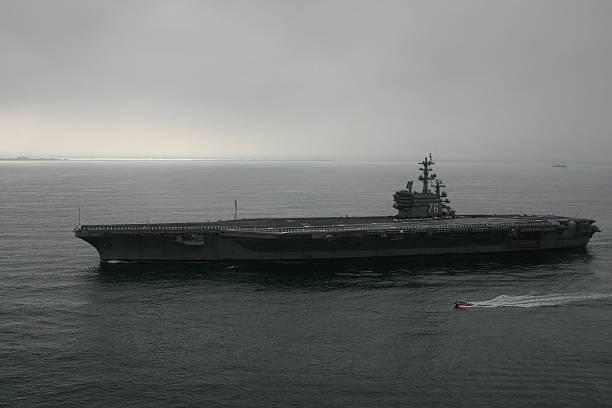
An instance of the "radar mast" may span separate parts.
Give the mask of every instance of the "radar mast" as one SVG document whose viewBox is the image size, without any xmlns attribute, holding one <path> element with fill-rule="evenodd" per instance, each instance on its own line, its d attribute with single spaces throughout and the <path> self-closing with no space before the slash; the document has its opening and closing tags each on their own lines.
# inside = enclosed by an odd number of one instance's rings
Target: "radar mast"
<svg viewBox="0 0 612 408">
<path fill-rule="evenodd" d="M 432 154 L 430 152 L 429 156 L 426 156 L 423 161 L 418 163 L 423 167 L 418 168 L 423 174 L 419 176 L 419 180 L 422 181 L 423 185 L 422 193 L 430 193 L 429 186 L 429 182 L 436 178 L 436 174 L 430 174 L 432 167 L 435 163 L 432 158 Z"/>
</svg>

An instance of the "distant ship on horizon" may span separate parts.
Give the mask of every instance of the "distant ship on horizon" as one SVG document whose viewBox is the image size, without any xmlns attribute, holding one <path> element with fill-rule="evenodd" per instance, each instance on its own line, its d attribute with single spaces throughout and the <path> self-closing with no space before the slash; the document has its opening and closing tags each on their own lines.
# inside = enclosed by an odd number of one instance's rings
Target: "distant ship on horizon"
<svg viewBox="0 0 612 408">
<path fill-rule="evenodd" d="M 565 168 L 569 167 L 564 163 L 560 162 L 554 162 L 552 166 L 552 167 L 561 168 Z"/>
</svg>

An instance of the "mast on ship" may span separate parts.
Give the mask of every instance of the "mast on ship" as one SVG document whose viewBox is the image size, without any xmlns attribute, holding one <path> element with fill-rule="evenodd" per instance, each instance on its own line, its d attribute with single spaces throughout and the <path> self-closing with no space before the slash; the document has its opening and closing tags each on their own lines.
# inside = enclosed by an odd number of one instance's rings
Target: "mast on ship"
<svg viewBox="0 0 612 408">
<path fill-rule="evenodd" d="M 430 174 L 432 167 L 435 163 L 432 158 L 432 154 L 430 152 L 429 156 L 426 156 L 423 161 L 418 163 L 423 167 L 418 168 L 423 174 L 419 176 L 419 180 L 422 181 L 423 185 L 422 193 L 430 193 L 429 186 L 429 182 L 436 178 L 436 174 Z"/>
</svg>

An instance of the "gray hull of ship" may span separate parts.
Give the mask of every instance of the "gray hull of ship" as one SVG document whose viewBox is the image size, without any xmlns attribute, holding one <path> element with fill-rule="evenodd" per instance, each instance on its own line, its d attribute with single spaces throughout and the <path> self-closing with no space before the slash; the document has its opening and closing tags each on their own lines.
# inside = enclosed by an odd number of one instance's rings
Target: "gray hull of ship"
<svg viewBox="0 0 612 408">
<path fill-rule="evenodd" d="M 316 228 L 266 230 L 249 228 L 229 222 L 205 228 L 184 224 L 175 228 L 170 224 L 157 228 L 134 226 L 124 231 L 120 227 L 103 229 L 85 228 L 74 231 L 78 237 L 88 242 L 98 250 L 101 262 L 119 261 L 138 262 L 173 261 L 177 262 L 322 260 L 357 258 L 395 257 L 425 255 L 495 253 L 581 247 L 586 245 L 596 229 L 589 220 L 574 220 L 555 218 L 541 220 L 537 223 L 521 220 L 485 219 L 486 223 L 460 224 L 456 222 L 398 223 L 387 227 L 372 223 L 377 228 L 369 228 L 361 224 L 339 226 L 335 224 Z"/>
</svg>

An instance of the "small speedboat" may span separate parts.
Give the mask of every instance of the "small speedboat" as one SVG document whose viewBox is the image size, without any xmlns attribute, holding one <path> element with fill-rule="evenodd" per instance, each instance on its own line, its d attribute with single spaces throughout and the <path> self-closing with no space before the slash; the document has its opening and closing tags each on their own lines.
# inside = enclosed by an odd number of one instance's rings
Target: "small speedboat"
<svg viewBox="0 0 612 408">
<path fill-rule="evenodd" d="M 464 300 L 462 301 L 458 300 L 454 302 L 455 308 L 464 308 L 471 307 L 474 305 L 466 300 Z"/>
</svg>

